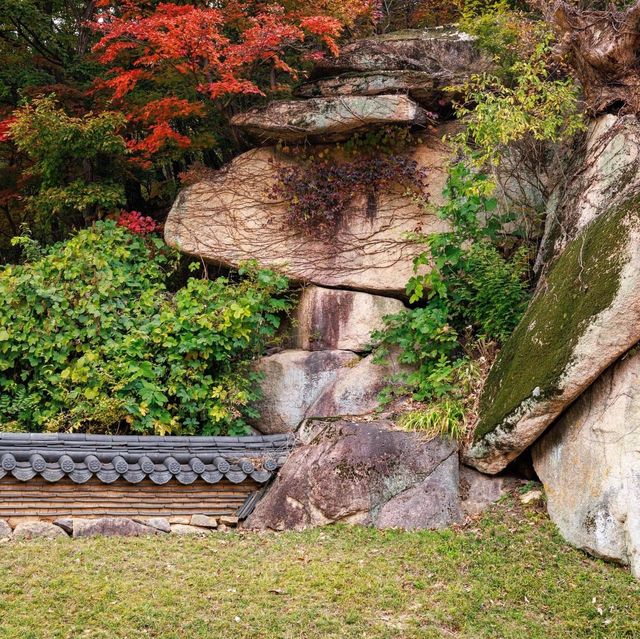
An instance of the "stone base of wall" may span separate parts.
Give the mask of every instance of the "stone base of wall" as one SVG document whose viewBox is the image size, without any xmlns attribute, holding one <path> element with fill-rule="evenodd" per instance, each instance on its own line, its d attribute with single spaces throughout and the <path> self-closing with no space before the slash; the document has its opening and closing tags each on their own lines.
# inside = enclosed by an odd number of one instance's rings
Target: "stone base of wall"
<svg viewBox="0 0 640 639">
<path fill-rule="evenodd" d="M 0 542 L 15 541 L 25 541 L 33 539 L 52 539 L 72 537 L 76 538 L 102 536 L 132 537 L 171 534 L 183 536 L 188 535 L 205 536 L 214 532 L 221 533 L 227 532 L 238 525 L 238 520 L 236 516 L 225 515 L 218 517 L 201 514 L 160 517 L 140 517 L 62 518 L 51 521 L 30 517 L 0 519 Z"/>
</svg>

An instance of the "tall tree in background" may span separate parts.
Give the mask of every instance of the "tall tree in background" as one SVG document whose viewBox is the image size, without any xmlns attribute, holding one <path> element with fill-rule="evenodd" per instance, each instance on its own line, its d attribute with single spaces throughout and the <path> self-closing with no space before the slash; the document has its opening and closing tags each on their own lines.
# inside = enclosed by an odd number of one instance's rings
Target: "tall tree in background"
<svg viewBox="0 0 640 639">
<path fill-rule="evenodd" d="M 8 245 L 11 237 L 18 235 L 23 224 L 33 225 L 34 218 L 33 211 L 28 205 L 29 199 L 39 191 L 39 178 L 30 171 L 34 162 L 11 141 L 10 126 L 16 119 L 11 115 L 22 101 L 29 101 L 40 96 L 55 94 L 58 103 L 71 113 L 79 115 L 99 106 L 88 92 L 101 66 L 90 56 L 90 47 L 95 36 L 87 23 L 93 16 L 95 9 L 95 0 L 1 0 L 0 5 L 0 249 L 5 258 L 13 259 L 15 252 Z"/>
<path fill-rule="evenodd" d="M 99 67 L 87 57 L 93 35 L 87 21 L 92 19 L 95 9 L 95 0 L 4 0 L 0 5 L 0 110 L 15 106 L 21 98 L 44 92 L 57 92 L 59 100 L 70 96 L 77 100 L 82 100 L 82 89 L 90 84 Z"/>
</svg>

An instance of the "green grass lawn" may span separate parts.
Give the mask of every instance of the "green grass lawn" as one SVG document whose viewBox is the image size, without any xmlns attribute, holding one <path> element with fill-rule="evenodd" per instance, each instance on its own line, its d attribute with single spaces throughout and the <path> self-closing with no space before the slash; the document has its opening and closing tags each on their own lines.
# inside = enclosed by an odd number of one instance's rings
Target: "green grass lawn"
<svg viewBox="0 0 640 639">
<path fill-rule="evenodd" d="M 625 569 L 594 560 L 565 544 L 543 512 L 502 504 L 474 525 L 458 531 L 411 533 L 340 527 L 281 534 L 220 534 L 204 539 L 170 537 L 127 539 L 114 538 L 7 543 L 0 546 L 0 635 L 1 639 L 88 638 L 133 639 L 149 637 L 168 639 L 203 638 L 297 638 L 342 637 L 366 638 L 431 637 L 543 639 L 559 638 L 640 637 L 640 586 Z"/>
</svg>

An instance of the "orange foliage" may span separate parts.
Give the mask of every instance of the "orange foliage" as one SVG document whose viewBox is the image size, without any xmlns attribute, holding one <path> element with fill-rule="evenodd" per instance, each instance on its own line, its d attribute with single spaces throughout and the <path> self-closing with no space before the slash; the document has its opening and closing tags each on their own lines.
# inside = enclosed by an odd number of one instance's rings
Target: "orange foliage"
<svg viewBox="0 0 640 639">
<path fill-rule="evenodd" d="M 0 121 L 0 142 L 6 142 L 10 140 L 10 128 L 12 124 L 16 121 L 16 116 L 11 116 L 6 119 Z"/>
<path fill-rule="evenodd" d="M 150 0 L 101 1 L 93 25 L 102 35 L 94 50 L 100 62 L 110 67 L 106 79 L 95 84 L 97 89 L 108 89 L 116 102 L 138 128 L 146 129 L 147 136 L 131 144 L 131 150 L 140 155 L 145 162 L 168 146 L 188 148 L 189 138 L 175 128 L 180 119 L 203 115 L 207 109 L 214 108 L 213 101 L 238 95 L 264 95 L 266 76 L 272 88 L 276 87 L 275 74 L 283 74 L 293 79 L 297 78 L 299 64 L 310 57 L 338 53 L 338 40 L 345 25 L 357 18 L 372 13 L 377 0 L 346 0 L 334 3 L 341 10 L 333 15 L 328 2 L 322 3 L 325 13 L 292 1 L 293 7 L 253 0 L 230 0 L 215 7 L 170 3 L 156 4 Z M 161 85 L 164 98 L 155 98 L 158 92 L 148 87 Z M 135 100 L 129 98 L 138 88 L 142 89 Z"/>
</svg>

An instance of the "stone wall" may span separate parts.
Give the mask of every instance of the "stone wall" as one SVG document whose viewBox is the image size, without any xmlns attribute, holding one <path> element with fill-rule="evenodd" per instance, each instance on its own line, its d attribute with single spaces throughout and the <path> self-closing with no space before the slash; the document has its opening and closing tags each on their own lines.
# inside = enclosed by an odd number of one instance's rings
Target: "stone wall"
<svg viewBox="0 0 640 639">
<path fill-rule="evenodd" d="M 170 534 L 181 536 L 190 535 L 205 536 L 216 532 L 221 533 L 229 531 L 237 526 L 238 518 L 234 516 L 226 516 L 214 517 L 203 514 L 196 514 L 191 516 L 138 516 L 133 518 L 112 516 L 95 518 L 77 517 L 61 517 L 51 521 L 37 517 L 0 519 L 0 542 L 13 541 L 25 541 L 36 539 L 84 538 L 88 537 L 105 536 L 133 537 Z"/>
</svg>

